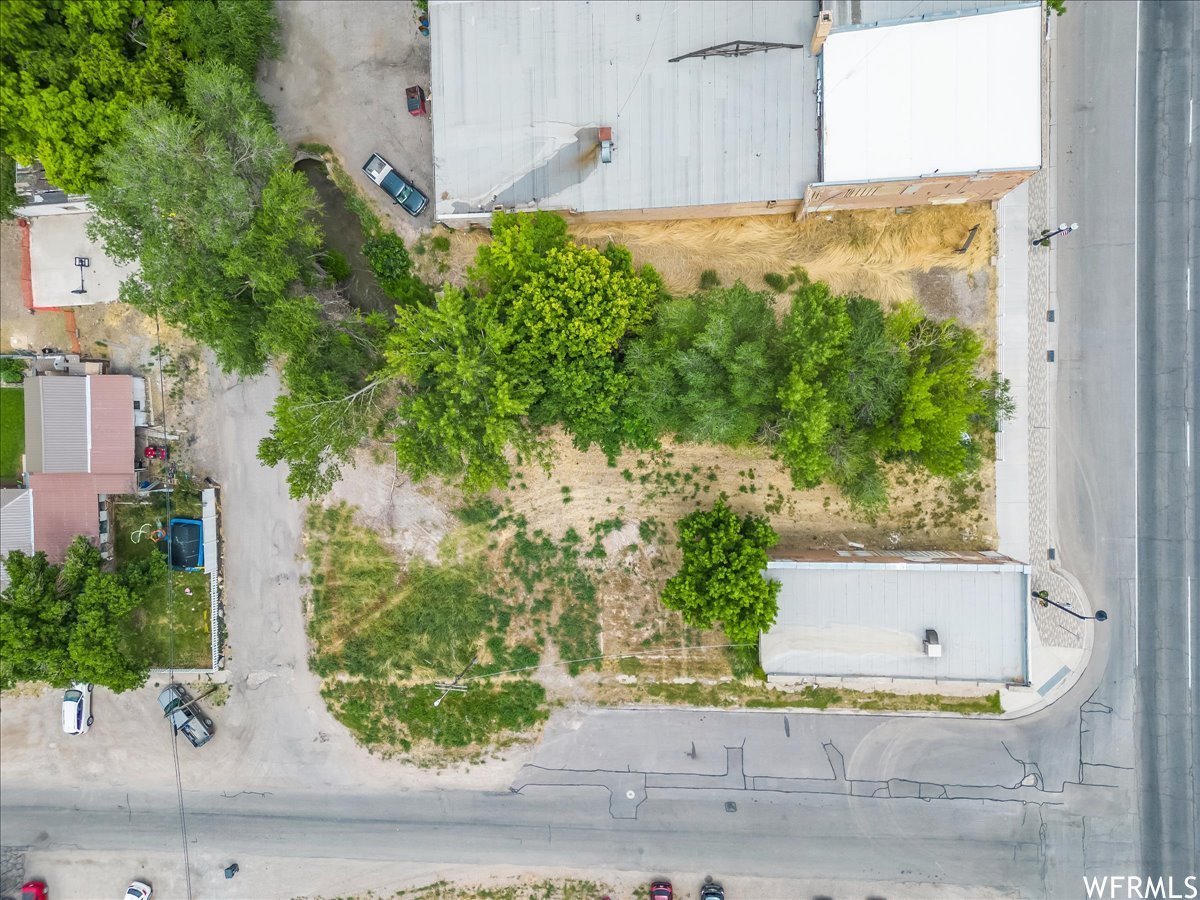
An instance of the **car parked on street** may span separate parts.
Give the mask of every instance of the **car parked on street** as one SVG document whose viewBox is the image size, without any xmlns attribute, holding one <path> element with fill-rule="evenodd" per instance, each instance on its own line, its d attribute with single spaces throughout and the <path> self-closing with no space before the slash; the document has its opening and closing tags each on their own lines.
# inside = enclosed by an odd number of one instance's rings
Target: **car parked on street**
<svg viewBox="0 0 1200 900">
<path fill-rule="evenodd" d="M 133 881 L 129 886 L 124 896 L 124 900 L 150 900 L 153 894 L 153 890 L 152 886 L 144 882 L 138 881 Z"/>
<path fill-rule="evenodd" d="M 172 683 L 159 694 L 158 701 L 166 717 L 170 720 L 174 733 L 182 733 L 195 748 L 201 747 L 211 739 L 213 723 L 210 719 L 201 715 L 196 708 L 195 703 L 181 685 Z"/>
<path fill-rule="evenodd" d="M 661 880 L 651 881 L 649 897 L 649 900 L 672 900 L 673 896 L 673 889 L 670 881 Z"/>
<path fill-rule="evenodd" d="M 76 735 L 86 733 L 94 720 L 91 711 L 91 702 L 93 685 L 85 683 L 74 683 L 64 693 L 62 705 L 62 727 L 66 734 Z"/>
<path fill-rule="evenodd" d="M 429 199 L 410 182 L 398 174 L 391 165 L 378 154 L 373 153 L 363 166 L 364 173 L 399 205 L 414 217 L 419 215 L 425 208 Z"/>
</svg>

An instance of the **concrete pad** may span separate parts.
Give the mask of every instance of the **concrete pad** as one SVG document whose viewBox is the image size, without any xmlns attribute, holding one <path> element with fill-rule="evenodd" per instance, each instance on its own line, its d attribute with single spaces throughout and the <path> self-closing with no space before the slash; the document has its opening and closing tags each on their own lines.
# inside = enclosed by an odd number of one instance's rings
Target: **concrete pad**
<svg viewBox="0 0 1200 900">
<path fill-rule="evenodd" d="M 30 220 L 30 249 L 34 308 L 75 307 L 118 301 L 121 281 L 138 271 L 137 264 L 121 265 L 107 256 L 102 245 L 89 239 L 85 227 L 94 216 L 90 213 L 42 217 Z M 89 264 L 82 271 L 84 293 L 80 294 L 80 269 L 74 264 L 77 257 L 86 258 Z"/>
</svg>

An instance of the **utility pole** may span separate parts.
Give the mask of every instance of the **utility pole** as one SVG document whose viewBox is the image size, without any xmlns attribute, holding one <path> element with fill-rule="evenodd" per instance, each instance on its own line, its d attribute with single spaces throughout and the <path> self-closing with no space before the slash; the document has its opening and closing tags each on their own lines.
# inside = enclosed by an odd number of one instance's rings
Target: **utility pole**
<svg viewBox="0 0 1200 900">
<path fill-rule="evenodd" d="M 434 702 L 433 707 L 439 707 L 450 692 L 466 692 L 468 686 L 459 684 L 460 681 L 466 674 L 478 661 L 478 657 L 474 657 L 467 665 L 455 678 L 451 683 L 435 683 L 434 687 L 438 689 L 442 689 L 443 693 Z"/>
</svg>

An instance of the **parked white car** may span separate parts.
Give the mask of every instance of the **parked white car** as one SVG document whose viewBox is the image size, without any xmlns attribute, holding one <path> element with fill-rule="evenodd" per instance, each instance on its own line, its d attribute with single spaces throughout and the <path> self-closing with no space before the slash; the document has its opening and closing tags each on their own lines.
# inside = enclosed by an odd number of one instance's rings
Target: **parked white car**
<svg viewBox="0 0 1200 900">
<path fill-rule="evenodd" d="M 153 894 L 153 890 L 152 886 L 146 883 L 138 881 L 134 881 L 129 886 L 124 896 L 124 900 L 150 900 Z"/>
<path fill-rule="evenodd" d="M 62 724 L 65 734 L 85 734 L 93 723 L 93 717 L 91 711 L 91 704 L 93 685 L 84 683 L 74 683 L 64 693 L 62 708 Z"/>
</svg>

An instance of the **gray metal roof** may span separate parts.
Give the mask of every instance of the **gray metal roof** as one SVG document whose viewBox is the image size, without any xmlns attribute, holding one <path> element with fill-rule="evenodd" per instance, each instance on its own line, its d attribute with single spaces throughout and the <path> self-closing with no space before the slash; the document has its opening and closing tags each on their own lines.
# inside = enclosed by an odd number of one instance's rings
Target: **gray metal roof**
<svg viewBox="0 0 1200 900">
<path fill-rule="evenodd" d="M 807 50 L 817 10 L 816 2 L 753 2 L 749 0 L 657 0 L 570 2 L 494 0 L 452 3 L 431 3 L 435 192 L 438 217 L 490 211 L 494 205 L 591 211 L 673 207 L 800 198 L 817 171 L 815 79 L 816 63 Z M 690 58 L 671 64 L 671 58 L 735 40 L 805 44 L 803 49 L 778 49 L 732 58 Z M 606 165 L 598 160 L 598 128 L 613 128 L 614 161 Z"/>
<path fill-rule="evenodd" d="M 1029 0 L 833 0 L 827 5 L 833 14 L 833 30 L 855 26 L 867 27 L 882 24 L 889 24 L 992 11 L 1017 6 L 1030 5 Z"/>
<path fill-rule="evenodd" d="M 41 376 L 24 380 L 25 398 L 26 462 L 29 472 L 67 472 L 76 473 L 89 471 L 89 436 L 88 379 L 81 377 L 58 376 Z"/>
<path fill-rule="evenodd" d="M 32 492 L 27 489 L 0 489 L 0 590 L 7 589 L 10 580 L 3 563 L 8 554 L 14 550 L 19 550 L 27 554 L 33 554 L 33 519 Z"/>
<path fill-rule="evenodd" d="M 911 563 L 771 561 L 766 576 L 781 583 L 777 623 L 760 638 L 760 661 L 768 675 L 917 678 L 993 682 L 1028 682 L 1027 641 L 1028 568 L 1020 563 Z M 944 652 L 940 659 L 924 655 L 922 643 L 926 629 L 936 629 Z"/>
</svg>

